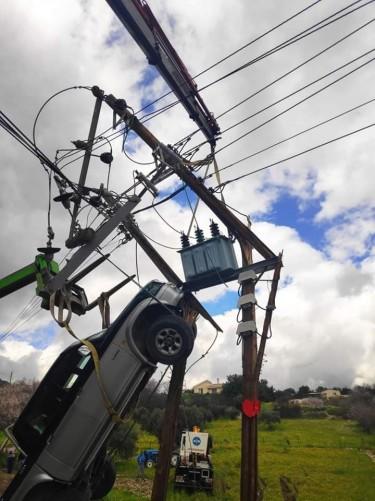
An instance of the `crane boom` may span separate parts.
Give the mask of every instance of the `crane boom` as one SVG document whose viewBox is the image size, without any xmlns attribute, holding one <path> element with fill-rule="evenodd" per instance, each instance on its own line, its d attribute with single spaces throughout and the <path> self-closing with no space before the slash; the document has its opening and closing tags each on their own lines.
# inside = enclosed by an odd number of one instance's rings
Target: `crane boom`
<svg viewBox="0 0 375 501">
<path fill-rule="evenodd" d="M 185 108 L 189 115 L 196 123 L 209 142 L 214 145 L 220 130 L 215 119 L 208 109 L 198 92 L 196 84 L 179 56 L 162 29 L 145 0 L 106 0 L 119 19 L 124 25 L 145 54 L 150 64 L 155 65 L 166 82 Z"/>
</svg>

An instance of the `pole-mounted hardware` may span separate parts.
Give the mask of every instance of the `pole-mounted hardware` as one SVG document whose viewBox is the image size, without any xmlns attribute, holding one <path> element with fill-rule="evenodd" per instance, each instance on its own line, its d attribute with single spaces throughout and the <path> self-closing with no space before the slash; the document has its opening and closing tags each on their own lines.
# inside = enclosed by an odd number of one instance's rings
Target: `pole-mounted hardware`
<svg viewBox="0 0 375 501">
<path fill-rule="evenodd" d="M 80 176 L 78 184 L 78 192 L 80 193 L 84 188 L 90 161 L 92 153 L 92 149 L 94 141 L 101 108 L 104 97 L 104 92 L 97 86 L 93 86 L 91 90 L 96 99 L 92 119 L 88 136 L 87 142 L 79 141 L 74 142 L 79 149 L 84 149 L 85 152 L 82 164 Z M 66 243 L 68 248 L 73 248 L 88 242 L 90 238 L 93 238 L 93 234 L 81 229 L 77 224 L 77 217 L 81 202 L 81 197 L 74 198 L 74 204 L 72 214 L 72 219 L 68 238 Z"/>
</svg>

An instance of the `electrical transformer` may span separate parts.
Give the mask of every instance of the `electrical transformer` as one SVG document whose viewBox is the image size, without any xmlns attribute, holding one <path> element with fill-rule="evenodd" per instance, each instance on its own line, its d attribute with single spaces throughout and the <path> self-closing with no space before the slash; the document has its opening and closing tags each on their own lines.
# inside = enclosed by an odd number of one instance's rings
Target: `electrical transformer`
<svg viewBox="0 0 375 501">
<path fill-rule="evenodd" d="M 225 281 L 226 277 L 234 272 L 238 267 L 232 241 L 227 237 L 219 233 L 219 229 L 217 224 L 212 222 L 210 226 L 212 237 L 205 241 L 202 230 L 198 228 L 195 233 L 196 233 L 197 244 L 190 245 L 187 235 L 182 235 L 182 248 L 180 251 L 186 282 L 196 282 L 200 284 L 199 288 L 211 286 L 213 282 L 219 283 Z"/>
</svg>

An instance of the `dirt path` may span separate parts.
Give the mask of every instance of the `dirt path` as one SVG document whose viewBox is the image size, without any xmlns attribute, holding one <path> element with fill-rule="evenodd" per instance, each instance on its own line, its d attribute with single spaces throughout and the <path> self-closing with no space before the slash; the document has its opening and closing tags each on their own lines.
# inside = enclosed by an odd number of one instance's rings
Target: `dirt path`
<svg viewBox="0 0 375 501">
<path fill-rule="evenodd" d="M 3 494 L 10 483 L 14 476 L 13 474 L 9 474 L 3 471 L 0 471 L 0 495 L 2 495 Z"/>
<path fill-rule="evenodd" d="M 121 475 L 118 475 L 116 480 L 115 487 L 120 490 L 125 490 L 137 495 L 141 495 L 149 498 L 151 497 L 152 487 L 153 483 L 152 480 L 146 479 L 141 479 L 127 478 Z"/>
</svg>

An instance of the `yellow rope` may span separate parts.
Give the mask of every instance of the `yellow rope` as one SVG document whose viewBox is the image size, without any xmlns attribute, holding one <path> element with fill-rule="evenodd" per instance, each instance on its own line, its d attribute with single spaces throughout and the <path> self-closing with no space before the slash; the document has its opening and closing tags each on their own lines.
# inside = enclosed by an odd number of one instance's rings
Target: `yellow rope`
<svg viewBox="0 0 375 501">
<path fill-rule="evenodd" d="M 99 355 L 94 345 L 88 340 L 82 339 L 77 336 L 72 329 L 69 324 L 70 319 L 72 314 L 70 301 L 68 295 L 64 298 L 62 292 L 60 294 L 60 301 L 58 307 L 58 319 L 56 319 L 54 311 L 56 292 L 50 296 L 50 310 L 54 319 L 60 326 L 65 328 L 72 337 L 88 348 L 90 352 L 94 365 L 97 382 L 99 387 L 104 404 L 112 420 L 116 423 L 123 423 L 125 422 L 117 412 L 113 406 L 108 396 L 102 379 Z M 63 314 L 64 302 L 68 313 L 67 318 L 63 320 Z"/>
</svg>

